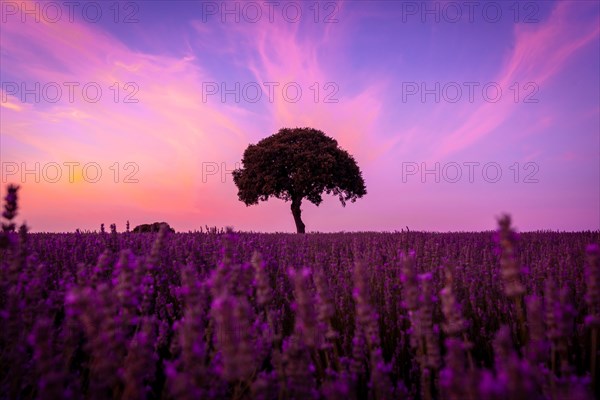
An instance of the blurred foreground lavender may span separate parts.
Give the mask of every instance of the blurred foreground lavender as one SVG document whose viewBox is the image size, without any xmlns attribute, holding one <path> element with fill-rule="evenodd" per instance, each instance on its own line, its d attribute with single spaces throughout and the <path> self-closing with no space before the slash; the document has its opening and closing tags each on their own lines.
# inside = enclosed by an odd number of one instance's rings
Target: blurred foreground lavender
<svg viewBox="0 0 600 400">
<path fill-rule="evenodd" d="M 0 258 L 0 398 L 21 399 L 142 399 L 146 398 L 233 399 L 592 399 L 598 388 L 598 330 L 600 326 L 600 275 L 598 231 L 573 233 L 542 232 L 515 234 L 508 216 L 500 218 L 498 232 L 440 234 L 423 232 L 313 234 L 204 233 L 119 233 L 111 226 L 111 233 L 28 234 L 25 226 L 17 233 L 6 216 L 6 239 Z M 9 204 L 11 220 L 17 204 Z M 9 200 L 16 202 L 16 188 Z"/>
</svg>

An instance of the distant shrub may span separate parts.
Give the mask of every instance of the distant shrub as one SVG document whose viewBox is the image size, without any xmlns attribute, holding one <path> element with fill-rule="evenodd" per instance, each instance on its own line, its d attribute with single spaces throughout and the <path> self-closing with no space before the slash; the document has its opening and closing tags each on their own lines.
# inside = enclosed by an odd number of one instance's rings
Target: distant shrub
<svg viewBox="0 0 600 400">
<path fill-rule="evenodd" d="M 159 232 L 161 225 L 163 224 L 167 225 L 168 229 L 172 232 L 175 232 L 173 228 L 169 226 L 170 225 L 165 222 L 154 222 L 156 223 L 148 224 L 144 224 L 136 226 L 133 230 L 134 233 L 155 233 Z"/>
</svg>

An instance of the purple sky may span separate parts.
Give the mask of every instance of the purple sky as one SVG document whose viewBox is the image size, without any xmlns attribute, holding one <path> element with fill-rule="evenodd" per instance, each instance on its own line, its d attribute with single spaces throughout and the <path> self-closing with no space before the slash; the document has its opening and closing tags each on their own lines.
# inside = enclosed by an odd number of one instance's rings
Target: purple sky
<svg viewBox="0 0 600 400">
<path fill-rule="evenodd" d="M 508 211 L 518 229 L 599 230 L 600 218 L 600 3 L 592 1 L 491 2 L 405 2 L 401 1 L 289 2 L 204 2 L 188 1 L 82 2 L 70 10 L 65 2 L 2 1 L 0 33 L 1 56 L 0 149 L 2 197 L 9 182 L 21 184 L 20 219 L 37 231 L 93 230 L 114 223 L 123 231 L 126 219 L 133 225 L 166 220 L 177 230 L 193 230 L 206 225 L 258 231 L 295 231 L 288 203 L 275 199 L 248 208 L 240 202 L 230 174 L 247 146 L 283 128 L 309 126 L 324 131 L 355 157 L 365 177 L 368 195 L 343 209 L 336 197 L 326 197 L 320 208 L 304 201 L 302 215 L 308 231 L 399 230 L 407 225 L 414 230 L 458 231 L 495 229 L 495 217 Z"/>
</svg>

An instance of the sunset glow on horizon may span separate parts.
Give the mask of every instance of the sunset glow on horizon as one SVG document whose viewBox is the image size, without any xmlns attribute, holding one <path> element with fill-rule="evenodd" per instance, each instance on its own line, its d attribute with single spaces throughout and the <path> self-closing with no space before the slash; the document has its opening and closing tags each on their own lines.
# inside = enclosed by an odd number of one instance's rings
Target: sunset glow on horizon
<svg viewBox="0 0 600 400">
<path fill-rule="evenodd" d="M 366 182 L 367 196 L 343 208 L 335 196 L 325 196 L 321 207 L 302 202 L 303 218 L 308 232 L 418 230 L 441 231 L 475 231 L 495 229 L 498 215 L 510 213 L 518 230 L 599 230 L 600 226 L 600 3 L 591 1 L 499 2 L 390 2 L 386 1 L 292 2 L 203 2 L 185 1 L 79 2 L 72 8 L 64 2 L 3 1 L 0 30 L 1 72 L 0 133 L 1 197 L 10 183 L 20 185 L 18 222 L 26 221 L 32 232 L 90 230 L 116 223 L 119 231 L 145 223 L 165 220 L 177 231 L 198 230 L 206 225 L 264 232 L 295 232 L 290 204 L 275 198 L 247 208 L 239 199 L 231 174 L 247 146 L 288 127 L 310 127 L 321 130 L 354 156 Z"/>
</svg>

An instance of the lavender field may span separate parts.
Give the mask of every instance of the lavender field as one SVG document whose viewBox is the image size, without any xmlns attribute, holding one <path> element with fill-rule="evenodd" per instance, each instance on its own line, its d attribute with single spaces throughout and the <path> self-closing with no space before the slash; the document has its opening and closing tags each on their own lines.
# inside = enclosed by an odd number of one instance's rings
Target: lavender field
<svg viewBox="0 0 600 400">
<path fill-rule="evenodd" d="M 421 0 L 88 0 L 82 1 L 0 0 L 0 400 L 287 400 L 600 400 L 600 0 L 495 0 L 473 1 Z"/>
<path fill-rule="evenodd" d="M 4 215 L 0 270 L 0 397 L 10 399 L 159 399 L 592 399 L 598 383 L 598 333 L 600 318 L 599 231 L 515 233 L 508 216 L 499 218 L 497 231 L 466 233 L 391 232 L 387 233 L 269 234 L 222 231 L 171 233 L 164 227 L 157 233 L 28 233 L 24 225 L 17 231 L 10 223 L 16 212 L 16 198 L 8 195 Z"/>
</svg>

